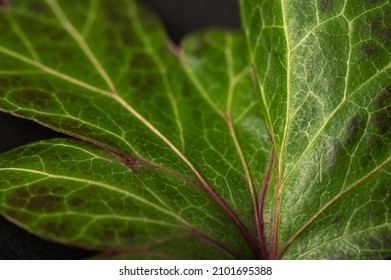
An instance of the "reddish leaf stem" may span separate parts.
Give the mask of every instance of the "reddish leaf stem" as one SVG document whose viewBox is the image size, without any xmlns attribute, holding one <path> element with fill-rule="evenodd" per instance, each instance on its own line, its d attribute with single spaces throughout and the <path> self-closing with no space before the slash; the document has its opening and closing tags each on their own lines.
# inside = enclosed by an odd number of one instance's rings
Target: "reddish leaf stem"
<svg viewBox="0 0 391 280">
<path fill-rule="evenodd" d="M 132 170 L 137 169 L 137 166 L 147 166 L 161 171 L 167 174 L 183 180 L 193 185 L 207 193 L 227 214 L 233 221 L 246 240 L 246 242 L 256 258 L 258 259 L 262 258 L 258 251 L 257 246 L 251 235 L 248 230 L 236 214 L 218 194 L 214 190 L 211 186 L 205 187 L 199 184 L 192 179 L 176 173 L 159 166 L 153 164 L 144 160 L 137 160 L 130 157 L 130 156 L 116 150 L 110 149 L 110 151 L 121 159 L 125 165 L 129 167 Z M 210 241 L 212 240 L 211 237 L 206 238 L 206 234 L 197 231 L 199 236 L 201 236 Z M 237 255 L 233 254 L 231 250 L 224 249 L 228 252 L 233 256 L 237 257 Z M 217 245 L 216 241 L 212 242 Z M 222 248 L 221 244 L 218 246 Z"/>
<path fill-rule="evenodd" d="M 204 188 L 205 192 L 210 195 L 215 202 L 224 210 L 233 221 L 239 230 L 242 234 L 249 248 L 252 252 L 254 255 L 256 259 L 262 259 L 262 257 L 259 252 L 258 247 L 256 243 L 246 227 L 242 222 L 234 211 L 227 204 L 213 189 L 214 188 L 209 187 L 208 189 Z"/>
<path fill-rule="evenodd" d="M 265 222 L 263 218 L 264 203 L 268 187 L 270 183 L 273 168 L 275 160 L 276 152 L 275 154 L 275 150 L 273 147 L 270 157 L 268 169 L 265 177 L 263 183 L 260 194 L 258 205 L 258 210 L 257 208 L 258 214 L 257 224 L 258 232 L 258 239 L 260 244 L 261 250 L 261 254 L 263 259 L 270 259 L 266 243 L 265 233 L 264 228 Z"/>
<path fill-rule="evenodd" d="M 278 156 L 276 156 L 278 182 L 277 183 L 277 187 L 276 202 L 274 216 L 274 224 L 273 229 L 272 246 L 271 259 L 277 259 L 278 255 L 278 236 L 279 216 L 280 205 L 281 193 L 281 189 L 282 185 L 281 178 L 281 173 L 280 162 Z"/>
</svg>

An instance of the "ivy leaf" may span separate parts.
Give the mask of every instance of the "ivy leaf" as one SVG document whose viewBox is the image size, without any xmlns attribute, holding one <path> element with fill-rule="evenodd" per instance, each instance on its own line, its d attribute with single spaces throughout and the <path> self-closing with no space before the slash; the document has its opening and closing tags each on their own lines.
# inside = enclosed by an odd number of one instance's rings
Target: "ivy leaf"
<svg viewBox="0 0 391 280">
<path fill-rule="evenodd" d="M 391 4 L 387 1 L 347 1 L 321 0 L 317 1 L 253 0 L 241 0 L 242 19 L 252 61 L 256 70 L 264 114 L 273 137 L 278 160 L 274 182 L 269 189 L 265 203 L 265 220 L 270 220 L 265 229 L 269 241 L 268 248 L 273 258 L 299 259 L 306 258 L 346 259 L 385 258 L 390 256 L 391 250 L 391 96 Z"/>
<path fill-rule="evenodd" d="M 178 47 L 170 43 L 155 16 L 134 1 L 118 1 L 114 4 L 96 0 L 73 3 L 52 0 L 3 2 L 0 20 L 0 109 L 15 115 L 30 119 L 79 139 L 60 139 L 37 142 L 0 155 L 0 211 L 6 217 L 39 236 L 71 245 L 100 250 L 102 258 L 330 258 L 386 258 L 391 252 L 391 226 L 389 220 L 391 204 L 391 107 L 390 56 L 391 5 L 380 1 L 322 1 L 241 0 L 242 18 L 254 74 L 248 68 L 245 44 L 240 35 L 228 31 L 210 30 L 193 34 Z"/>
<path fill-rule="evenodd" d="M 0 74 L 0 107 L 3 111 L 32 120 L 82 140 L 53 140 L 36 143 L 1 154 L 0 171 L 0 210 L 6 217 L 36 234 L 66 244 L 101 250 L 105 257 L 210 258 L 247 258 L 262 257 L 257 245 L 258 195 L 267 168 L 271 146 L 266 127 L 262 120 L 259 101 L 250 75 L 246 56 L 242 55 L 245 45 L 241 36 L 229 31 L 210 30 L 191 35 L 179 48 L 169 42 L 158 20 L 150 11 L 132 1 L 118 1 L 114 4 L 96 0 L 77 2 L 48 0 L 44 1 L 12 1 L 10 5 L 4 5 L 1 13 Z"/>
</svg>

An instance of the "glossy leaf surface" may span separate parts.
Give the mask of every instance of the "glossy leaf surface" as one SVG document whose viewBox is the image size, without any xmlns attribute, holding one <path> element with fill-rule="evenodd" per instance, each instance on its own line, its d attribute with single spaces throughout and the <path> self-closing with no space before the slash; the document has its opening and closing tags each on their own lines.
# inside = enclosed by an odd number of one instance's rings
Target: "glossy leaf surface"
<svg viewBox="0 0 391 280">
<path fill-rule="evenodd" d="M 256 69 L 265 116 L 273 136 L 279 164 L 275 176 L 275 184 L 270 188 L 265 204 L 267 210 L 265 219 L 273 221 L 268 228 L 269 248 L 272 256 L 293 259 L 302 258 L 353 259 L 389 257 L 391 250 L 391 162 L 391 36 L 391 4 L 387 1 L 343 1 L 241 0 L 242 19 L 249 47 L 251 58 Z"/>
<path fill-rule="evenodd" d="M 391 162 L 391 46 L 390 42 L 391 6 L 387 1 L 345 1 L 241 0 L 243 26 L 249 51 L 247 55 L 244 38 L 232 32 L 217 30 L 198 32 L 186 38 L 180 46 L 175 46 L 168 40 L 160 23 L 151 12 L 133 1 L 78 1 L 2 1 L 0 16 L 0 110 L 32 120 L 80 139 L 51 140 L 31 144 L 0 155 L 0 210 L 3 215 L 37 235 L 64 243 L 103 251 L 97 258 L 231 258 L 346 259 L 385 258 L 391 255 Z M 249 56 L 255 71 L 248 70 Z"/>
</svg>

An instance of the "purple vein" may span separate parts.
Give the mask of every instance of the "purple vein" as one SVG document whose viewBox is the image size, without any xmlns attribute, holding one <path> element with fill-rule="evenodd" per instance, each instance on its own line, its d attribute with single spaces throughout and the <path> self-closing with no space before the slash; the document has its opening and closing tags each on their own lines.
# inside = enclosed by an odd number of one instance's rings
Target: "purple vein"
<svg viewBox="0 0 391 280">
<path fill-rule="evenodd" d="M 264 216 L 263 218 L 264 212 L 263 213 L 264 208 L 264 204 L 267 192 L 270 182 L 276 154 L 275 149 L 273 148 L 271 153 L 270 158 L 268 169 L 265 177 L 263 183 L 260 194 L 258 205 L 258 213 L 259 220 L 257 221 L 258 233 L 258 237 L 260 244 L 261 248 L 261 252 L 263 259 L 268 259 L 269 257 L 268 251 L 266 243 L 265 231 L 264 229 L 265 225 Z"/>
<path fill-rule="evenodd" d="M 182 180 L 206 192 L 216 202 L 222 207 L 227 214 L 231 217 L 241 230 L 241 232 L 245 235 L 246 239 L 252 239 L 248 233 L 245 227 L 240 220 L 232 210 L 213 190 L 211 192 L 195 181 L 191 178 L 182 175 L 147 161 L 143 160 L 137 160 L 133 159 L 127 155 L 118 151 L 112 150 L 110 151 L 120 158 L 126 166 L 127 165 L 130 169 L 138 168 L 137 166 L 141 165 L 156 169 L 161 171 L 166 174 Z M 219 241 L 197 229 L 193 227 L 193 231 L 199 236 L 204 238 L 221 248 L 228 252 L 236 258 L 238 258 L 236 254 L 225 245 Z M 254 255 L 256 255 L 256 251 L 254 249 L 256 245 L 252 243 L 248 243 L 249 247 L 253 250 Z"/>
<path fill-rule="evenodd" d="M 273 232 L 272 236 L 271 257 L 272 259 L 276 259 L 278 254 L 278 232 L 279 226 L 280 204 L 282 189 L 282 154 L 286 147 L 288 130 L 288 126 L 290 122 L 291 118 L 290 113 L 290 100 L 291 94 L 290 90 L 291 82 L 291 56 L 292 54 L 290 45 L 291 46 L 289 38 L 286 14 L 286 0 L 281 0 L 281 14 L 284 28 L 284 32 L 287 49 L 286 52 L 286 71 L 287 75 L 286 77 L 287 81 L 286 86 L 286 116 L 283 137 L 279 153 L 276 157 L 277 171 L 277 190 L 274 217 Z"/>
<path fill-rule="evenodd" d="M 275 205 L 274 218 L 273 231 L 272 238 L 271 255 L 271 259 L 277 259 L 278 249 L 278 233 L 279 223 L 280 205 L 281 193 L 282 189 L 281 178 L 281 169 L 280 160 L 276 154 L 277 174 L 277 181 L 278 179 L 277 186 L 276 202 Z"/>
<path fill-rule="evenodd" d="M 211 188 L 202 176 L 194 166 L 180 150 L 165 136 L 136 110 L 127 102 L 120 96 L 115 88 L 114 84 L 111 79 L 98 60 L 84 39 L 74 27 L 70 22 L 59 6 L 56 1 L 52 0 L 46 0 L 46 1 L 58 18 L 63 25 L 65 30 L 73 37 L 92 64 L 94 65 L 102 77 L 106 82 L 112 92 L 111 97 L 128 111 L 162 140 L 165 144 L 169 146 L 174 153 L 186 163 L 200 181 L 205 188 Z"/>
<path fill-rule="evenodd" d="M 234 100 L 235 92 L 235 88 L 238 82 L 244 74 L 249 73 L 247 67 L 243 72 L 236 76 L 235 77 L 235 72 L 233 60 L 233 38 L 227 34 L 225 38 L 226 46 L 224 50 L 224 54 L 226 59 L 227 70 L 227 74 L 229 81 L 227 101 L 226 108 L 226 113 L 224 113 L 225 120 L 227 124 L 228 128 L 236 150 L 241 162 L 244 172 L 248 187 L 250 192 L 253 205 L 253 209 L 256 223 L 259 221 L 258 210 L 257 212 L 258 205 L 257 196 L 249 167 L 245 158 L 232 121 L 232 111 Z"/>
</svg>

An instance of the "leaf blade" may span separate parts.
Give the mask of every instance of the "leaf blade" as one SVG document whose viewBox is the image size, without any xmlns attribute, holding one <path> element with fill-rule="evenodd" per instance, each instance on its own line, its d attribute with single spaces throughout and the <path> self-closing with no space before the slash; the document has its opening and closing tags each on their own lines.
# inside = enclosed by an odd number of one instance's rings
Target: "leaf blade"
<svg viewBox="0 0 391 280">
<path fill-rule="evenodd" d="M 164 176 L 150 176 L 150 167 L 140 166 L 133 172 L 111 153 L 79 141 L 65 139 L 40 142 L 3 154 L 0 171 L 1 177 L 1 209 L 2 213 L 21 222 L 30 230 L 51 239 L 92 249 L 125 251 L 140 246 L 153 244 L 156 240 L 178 234 L 186 234 L 195 237 L 209 236 L 201 230 L 195 228 L 202 224 L 210 231 L 209 224 L 220 225 L 224 232 L 231 222 L 225 219 L 222 210 L 200 190 L 185 182 L 181 187 L 166 180 Z M 159 189 L 145 188 L 145 184 L 152 185 L 148 180 L 158 180 L 165 191 Z M 176 203 L 170 203 L 175 196 Z M 199 225 L 193 228 L 192 222 Z M 210 212 L 205 209 L 213 207 Z M 130 235 L 125 239 L 127 231 Z M 195 197 L 191 201 L 188 197 Z M 13 167 L 8 167 L 12 163 Z"/>
<path fill-rule="evenodd" d="M 217 62 L 230 60 L 232 70 L 226 79 L 217 83 L 218 88 L 228 93 L 232 119 L 228 124 L 225 118 L 217 119 L 215 114 L 204 108 L 202 98 L 186 75 L 183 62 L 178 59 L 160 24 L 148 10 L 130 1 L 121 1 L 115 5 L 109 5 L 104 1 L 91 1 L 89 6 L 84 3 L 70 4 L 65 1 L 48 1 L 44 4 L 32 1 L 16 2 L 10 11 L 22 30 L 29 30 L 25 37 L 38 52 L 39 62 L 32 54 L 13 32 L 6 33 L 12 39 L 0 47 L 0 57 L 7 62 L 0 65 L 0 73 L 4 73 L 0 82 L 4 85 L 0 97 L 1 110 L 36 121 L 47 126 L 102 147 L 121 158 L 130 166 L 140 162 L 157 170 L 167 177 L 177 177 L 196 187 L 200 185 L 231 218 L 245 237 L 254 254 L 258 254 L 256 240 L 253 236 L 255 206 L 243 202 L 254 198 L 262 182 L 262 177 L 267 167 L 266 161 L 270 146 L 247 67 L 246 57 L 242 56 L 243 46 L 242 38 L 229 32 L 217 36 L 231 42 L 234 47 L 233 53 L 225 46 L 216 49 L 208 40 L 200 54 Z M 185 67 L 198 71 L 195 78 L 203 80 L 206 76 L 219 77 L 218 70 L 211 68 L 200 72 L 197 64 L 192 61 Z M 47 40 L 38 37 L 44 32 L 59 41 L 55 48 L 48 47 Z M 194 117 L 188 109 L 192 102 L 199 104 L 200 114 Z M 25 69 L 17 70 L 15 61 L 23 62 Z M 194 44 L 197 39 L 195 35 L 187 39 L 188 44 Z M 184 51 L 182 57 L 193 56 L 191 52 Z M 204 119 L 202 125 L 196 121 L 200 115 Z M 235 153 L 229 154 L 228 146 L 234 148 Z M 36 69 L 45 72 L 34 75 Z M 65 56 L 70 63 L 61 62 Z M 246 138 L 250 138 L 254 141 L 248 144 Z M 240 174 L 243 168 L 246 174 Z M 224 179 L 226 173 L 230 179 Z"/>
<path fill-rule="evenodd" d="M 284 130 L 276 121 L 280 116 L 274 116 L 271 130 L 275 137 L 280 169 L 275 171 L 275 178 L 266 200 L 269 210 L 265 212 L 266 219 L 274 219 L 273 225 L 268 228 L 269 247 L 273 257 L 292 258 L 370 258 L 387 257 L 390 245 L 386 237 L 389 230 L 389 222 L 383 221 L 384 232 L 367 230 L 365 235 L 350 244 L 343 227 L 347 227 L 353 214 L 347 208 L 365 209 L 366 202 L 368 213 L 363 213 L 362 220 L 372 220 L 370 212 L 377 211 L 382 215 L 389 213 L 390 203 L 387 199 L 379 203 L 372 202 L 365 186 L 371 190 L 381 189 L 385 196 L 389 197 L 389 158 L 391 150 L 389 143 L 389 126 L 385 125 L 389 118 L 389 78 L 390 48 L 386 34 L 390 26 L 389 16 L 390 6 L 384 3 L 344 1 L 323 1 L 305 2 L 283 1 L 260 1 L 243 0 L 242 4 L 242 18 L 252 59 L 257 72 L 263 97 L 265 115 L 273 116 L 274 110 L 271 105 L 278 86 L 269 87 L 270 80 L 288 87 L 280 92 L 284 101 L 277 101 L 276 107 L 288 114 L 281 114 L 285 121 Z M 383 246 L 378 252 L 366 250 L 364 240 L 378 237 Z M 332 218 L 323 223 L 323 217 L 333 214 L 339 206 L 339 223 L 332 223 Z M 344 249 L 338 250 L 338 246 L 330 242 L 323 246 L 319 245 L 324 239 L 335 240 Z M 349 192 L 356 185 L 360 191 L 354 193 L 362 198 L 356 200 Z M 380 184 L 366 184 L 364 178 Z M 362 222 L 362 229 L 369 227 L 367 223 Z M 316 250 L 306 246 L 306 242 L 311 244 Z M 276 51 L 276 45 L 282 49 Z M 273 80 L 273 74 L 279 76 Z M 305 250 L 312 251 L 306 255 Z M 273 55 L 278 59 L 271 60 Z M 268 31 L 271 27 L 274 33 Z"/>
</svg>

